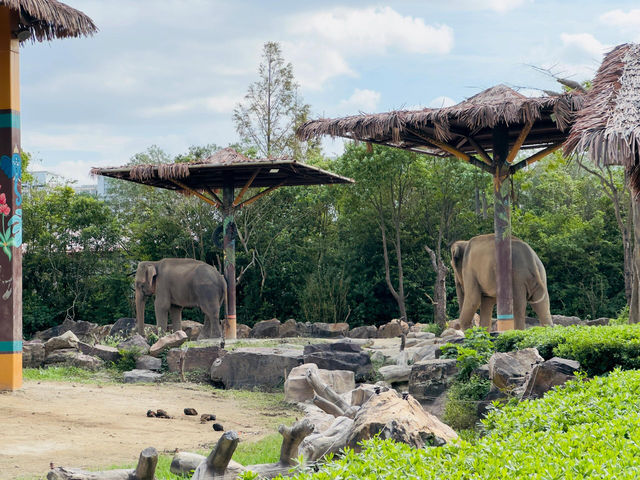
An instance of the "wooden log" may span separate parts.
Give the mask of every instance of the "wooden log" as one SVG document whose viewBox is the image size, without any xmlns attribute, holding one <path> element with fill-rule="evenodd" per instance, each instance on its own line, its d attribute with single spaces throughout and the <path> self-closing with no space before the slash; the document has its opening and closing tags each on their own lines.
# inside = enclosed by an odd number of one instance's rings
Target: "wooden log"
<svg viewBox="0 0 640 480">
<path fill-rule="evenodd" d="M 134 473 L 134 478 L 137 480 L 154 480 L 155 472 L 158 460 L 158 453 L 156 449 L 152 447 L 148 447 L 141 452 L 138 463 Z"/>
<path fill-rule="evenodd" d="M 80 469 L 61 467 L 57 467 L 51 470 L 47 475 L 47 480 L 154 480 L 158 457 L 158 453 L 156 449 L 152 447 L 148 447 L 141 452 L 136 470 L 128 469 L 114 470 L 98 472 L 91 472 Z"/>
<path fill-rule="evenodd" d="M 328 453 L 336 453 L 345 446 L 352 429 L 354 422 L 351 418 L 345 417 L 338 417 L 328 429 L 322 433 L 312 434 L 306 437 L 302 442 L 299 449 L 306 462 L 313 462 L 318 460 Z"/>
<path fill-rule="evenodd" d="M 316 406 L 325 412 L 336 417 L 344 416 L 345 412 L 338 407 L 338 406 L 324 398 L 316 394 L 315 394 L 312 401 Z"/>
<path fill-rule="evenodd" d="M 281 448 L 280 459 L 280 463 L 283 465 L 292 466 L 297 456 L 298 448 L 303 439 L 314 431 L 315 426 L 307 419 L 304 419 L 295 423 L 291 427 L 287 427 L 284 425 L 280 425 L 278 429 L 279 433 L 283 436 L 283 440 Z"/>
<path fill-rule="evenodd" d="M 206 462 L 212 472 L 219 475 L 224 474 L 224 473 L 239 442 L 239 438 L 236 432 L 232 431 L 224 433 L 220 438 L 215 447 L 207 458 Z"/>
<path fill-rule="evenodd" d="M 336 405 L 337 408 L 343 412 L 346 412 L 350 406 L 347 402 L 342 399 L 332 388 L 323 382 L 316 371 L 309 369 L 307 372 L 306 377 L 307 381 L 314 391 L 317 394 L 332 403 Z"/>
</svg>

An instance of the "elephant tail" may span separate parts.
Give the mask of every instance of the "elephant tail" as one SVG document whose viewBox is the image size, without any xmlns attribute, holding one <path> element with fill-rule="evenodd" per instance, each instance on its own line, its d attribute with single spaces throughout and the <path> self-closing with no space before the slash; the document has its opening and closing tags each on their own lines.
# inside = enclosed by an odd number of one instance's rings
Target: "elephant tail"
<svg viewBox="0 0 640 480">
<path fill-rule="evenodd" d="M 533 305 L 539 303 L 543 301 L 547 298 L 547 294 L 546 283 L 543 279 L 543 277 L 535 264 L 532 273 L 531 271 L 532 277 L 530 283 L 528 286 L 528 294 L 529 298 L 528 302 Z M 538 299 L 533 297 L 538 293 Z"/>
</svg>

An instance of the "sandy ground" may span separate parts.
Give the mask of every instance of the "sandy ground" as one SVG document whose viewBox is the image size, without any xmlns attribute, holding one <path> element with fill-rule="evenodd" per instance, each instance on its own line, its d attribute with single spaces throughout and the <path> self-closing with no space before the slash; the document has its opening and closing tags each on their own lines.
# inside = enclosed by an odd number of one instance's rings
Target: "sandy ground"
<svg viewBox="0 0 640 480">
<path fill-rule="evenodd" d="M 161 452 L 173 452 L 177 449 L 188 451 L 211 448 L 221 434 L 212 430 L 212 421 L 201 425 L 199 417 L 185 416 L 182 411 L 187 407 L 195 408 L 200 413 L 213 413 L 226 430 L 236 430 L 243 441 L 252 441 L 275 432 L 274 416 L 283 415 L 282 411 L 269 411 L 269 407 L 245 400 L 240 400 L 189 384 L 130 385 L 110 384 L 106 385 L 27 381 L 19 392 L 0 392 L 0 480 L 22 477 L 45 478 L 51 461 L 54 465 L 94 469 L 136 462 L 141 450 L 152 445 Z M 147 418 L 146 411 L 165 409 L 174 419 Z"/>
</svg>

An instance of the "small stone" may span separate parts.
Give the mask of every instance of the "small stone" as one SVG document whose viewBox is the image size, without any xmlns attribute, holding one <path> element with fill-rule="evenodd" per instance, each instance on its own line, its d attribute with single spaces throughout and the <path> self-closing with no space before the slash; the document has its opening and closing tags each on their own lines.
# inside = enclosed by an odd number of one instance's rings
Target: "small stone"
<svg viewBox="0 0 640 480">
<path fill-rule="evenodd" d="M 194 416 L 198 415 L 197 411 L 193 408 L 186 408 L 185 407 L 184 412 L 185 415 Z"/>
<path fill-rule="evenodd" d="M 212 414 L 202 414 L 200 418 L 201 422 L 201 423 L 205 423 L 208 421 L 215 421 L 216 419 L 216 415 Z"/>
<path fill-rule="evenodd" d="M 213 426 L 213 430 L 216 431 L 224 431 L 224 427 L 219 423 L 214 423 Z"/>
</svg>

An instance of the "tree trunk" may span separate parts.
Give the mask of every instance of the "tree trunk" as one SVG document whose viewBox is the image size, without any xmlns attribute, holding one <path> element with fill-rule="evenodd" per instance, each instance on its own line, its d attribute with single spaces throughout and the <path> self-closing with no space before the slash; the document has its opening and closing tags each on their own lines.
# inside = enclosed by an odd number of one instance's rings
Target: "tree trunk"
<svg viewBox="0 0 640 480">
<path fill-rule="evenodd" d="M 401 318 L 406 321 L 406 312 L 404 294 L 402 297 L 395 289 L 391 280 L 389 254 L 387 244 L 386 229 L 384 221 L 384 217 L 381 206 L 377 206 L 379 217 L 378 221 L 382 237 L 383 254 L 385 269 L 385 279 L 390 292 L 395 300 L 398 306 Z"/>
<path fill-rule="evenodd" d="M 433 299 L 435 323 L 442 327 L 446 326 L 446 276 L 448 272 L 448 269 L 441 256 L 441 248 L 439 244 L 437 247 L 437 253 L 427 246 L 425 245 L 425 249 L 430 257 L 432 266 L 436 274 L 436 279 L 434 285 L 434 295 Z"/>
</svg>

